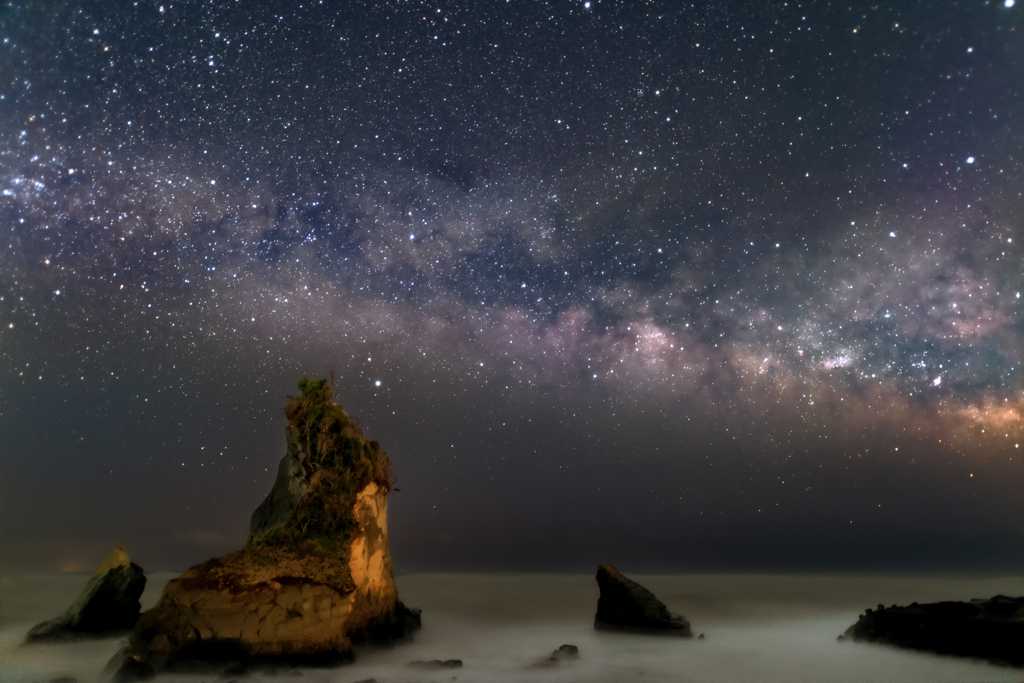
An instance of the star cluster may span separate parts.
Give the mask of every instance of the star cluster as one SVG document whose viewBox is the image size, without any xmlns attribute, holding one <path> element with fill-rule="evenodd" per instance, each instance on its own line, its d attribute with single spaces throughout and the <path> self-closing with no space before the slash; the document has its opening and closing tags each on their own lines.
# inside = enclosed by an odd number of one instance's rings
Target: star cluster
<svg viewBox="0 0 1024 683">
<path fill-rule="evenodd" d="M 899 482 L 927 482 L 928 500 L 979 494 L 957 488 L 975 465 L 992 469 L 991 508 L 965 503 L 968 516 L 992 538 L 1023 530 L 1005 522 L 1006 476 L 1019 477 L 1020 412 L 1024 409 L 1021 64 L 1020 9 L 993 3 L 893 4 L 868 8 L 825 3 L 511 2 L 479 5 L 402 1 L 383 3 L 135 3 L 114 12 L 103 4 L 9 4 L 0 19 L 0 359 L 7 444 L 31 444 L 25 425 L 57 424 L 56 448 L 83 440 L 82 413 L 146 442 L 145 423 L 167 419 L 167 431 L 194 432 L 198 413 L 211 442 L 162 433 L 147 477 L 164 477 L 171 461 L 250 474 L 254 493 L 264 489 L 277 452 L 254 454 L 273 427 L 236 414 L 271 415 L 299 372 L 322 375 L 335 368 L 354 405 L 400 447 L 393 457 L 427 493 L 412 493 L 408 516 L 454 498 L 463 511 L 484 503 L 440 485 L 448 476 L 474 487 L 500 470 L 520 496 L 528 479 L 550 478 L 538 496 L 563 496 L 568 482 L 549 468 L 580 468 L 578 510 L 593 510 L 619 475 L 607 464 L 620 454 L 641 469 L 665 472 L 645 500 L 669 520 L 701 517 L 711 498 L 728 498 L 732 517 L 716 533 L 744 538 L 769 499 L 791 503 L 797 517 L 830 507 L 807 492 L 853 458 L 872 459 L 848 484 L 882 495 L 887 468 L 929 462 L 926 475 L 900 469 Z M 924 536 L 937 533 L 922 508 L 905 502 L 895 517 L 880 517 L 860 543 L 869 544 L 898 518 Z M 563 454 L 541 465 L 512 447 L 535 431 Z M 412 427 L 424 405 L 439 406 L 437 422 L 466 420 L 453 436 Z M 86 479 L 125 468 L 126 456 L 107 455 L 83 469 Z M 231 393 L 269 391 L 275 394 L 224 411 Z M 787 477 L 808 482 L 799 495 L 769 489 Z M 253 431 L 244 457 L 228 446 L 239 431 Z M 473 522 L 445 519 L 426 534 L 452 524 L 474 539 Z M 519 425 L 513 441 L 494 434 L 512 420 Z M 586 522 L 586 512 L 541 513 Z M 485 518 L 522 530 L 497 512 Z M 623 484 L 622 501 L 642 493 Z M 74 446 L 87 461 L 100 451 Z M 731 476 L 710 475 L 717 461 Z"/>
</svg>

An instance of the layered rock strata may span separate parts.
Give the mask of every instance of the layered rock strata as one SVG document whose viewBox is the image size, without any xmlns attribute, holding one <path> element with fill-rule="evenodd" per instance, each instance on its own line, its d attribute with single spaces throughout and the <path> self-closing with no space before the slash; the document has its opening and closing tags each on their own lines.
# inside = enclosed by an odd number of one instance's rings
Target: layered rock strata
<svg viewBox="0 0 1024 683">
<path fill-rule="evenodd" d="M 326 382 L 303 380 L 300 395 L 292 397 L 285 411 L 289 424 L 286 430 L 287 452 L 280 464 L 273 490 L 253 514 L 246 548 L 196 566 L 169 582 L 157 606 L 141 617 L 131 637 L 122 678 L 130 678 L 127 672 L 180 668 L 190 662 L 206 660 L 243 661 L 286 659 L 291 662 L 334 663 L 349 660 L 353 643 L 401 639 L 419 627 L 419 611 L 408 609 L 398 600 L 388 542 L 386 497 L 391 485 L 390 463 L 378 443 L 369 441 L 334 401 Z"/>
<path fill-rule="evenodd" d="M 973 657 L 1019 666 L 1024 665 L 1024 597 L 1017 598 L 999 595 L 986 599 L 978 599 L 967 602 L 943 602 L 928 604 L 913 603 L 906 607 L 878 605 L 877 609 L 868 609 L 844 634 L 846 638 L 858 642 L 880 643 L 943 654 Z"/>
<path fill-rule="evenodd" d="M 57 641 L 88 637 L 101 637 L 132 629 L 139 617 L 141 607 L 139 599 L 145 587 L 146 579 L 142 568 L 131 561 L 123 545 L 119 543 L 93 573 L 84 591 L 61 617 L 38 624 L 29 631 L 26 639 L 30 642 Z"/>
<path fill-rule="evenodd" d="M 689 637 L 693 636 L 689 623 L 683 616 L 669 612 L 665 604 L 660 601 L 648 589 L 622 575 L 614 566 L 603 564 L 598 567 L 596 578 L 600 589 L 600 593 L 594 627 L 599 630 L 612 630 Z"/>
</svg>

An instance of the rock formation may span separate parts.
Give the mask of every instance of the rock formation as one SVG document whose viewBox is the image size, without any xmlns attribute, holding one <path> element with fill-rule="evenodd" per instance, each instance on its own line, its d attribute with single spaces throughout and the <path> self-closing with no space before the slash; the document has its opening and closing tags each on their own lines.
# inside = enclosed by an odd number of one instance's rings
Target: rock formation
<svg viewBox="0 0 1024 683">
<path fill-rule="evenodd" d="M 299 396 L 291 396 L 285 410 L 287 448 L 272 491 L 252 515 L 249 538 L 244 549 L 190 568 L 182 576 L 169 582 L 157 606 L 141 616 L 124 654 L 121 678 L 137 677 L 152 669 L 179 669 L 196 660 L 240 661 L 341 662 L 351 659 L 352 643 L 403 638 L 419 627 L 419 611 L 406 608 L 397 598 L 388 543 L 386 496 L 391 487 L 390 461 L 377 442 L 368 440 L 334 400 L 326 381 L 301 380 Z"/>
<path fill-rule="evenodd" d="M 63 640 L 85 637 L 100 637 L 132 629 L 139 617 L 141 607 L 139 599 L 145 587 L 146 579 L 142 568 L 133 563 L 122 544 L 118 544 L 102 563 L 95 570 L 82 594 L 61 617 L 38 624 L 29 631 L 26 639 L 31 642 Z"/>
<path fill-rule="evenodd" d="M 597 577 L 600 593 L 594 627 L 599 630 L 613 630 L 692 637 L 689 623 L 684 617 L 669 612 L 666 606 L 655 597 L 650 591 L 621 574 L 614 566 L 603 564 L 598 566 Z"/>
<path fill-rule="evenodd" d="M 552 653 L 552 654 L 548 661 L 567 661 L 577 659 L 579 658 L 579 652 L 578 647 L 570 644 L 564 644 Z"/>
<path fill-rule="evenodd" d="M 426 669 L 443 669 L 462 668 L 463 664 L 462 660 L 458 659 L 442 660 L 418 660 L 410 662 L 408 666 L 412 667 Z"/>
<path fill-rule="evenodd" d="M 571 662 L 579 659 L 579 652 L 578 647 L 570 644 L 564 644 L 556 650 L 552 652 L 551 656 L 543 660 L 532 665 L 531 668 L 550 668 L 559 666 L 564 662 Z"/>
<path fill-rule="evenodd" d="M 944 654 L 974 657 L 1017 666 L 1024 665 L 1024 597 L 1017 598 L 998 595 L 988 600 L 976 599 L 969 602 L 943 602 L 921 605 L 914 603 L 905 607 L 878 605 L 877 610 L 868 609 L 844 634 L 846 638 L 858 642 L 880 643 Z"/>
</svg>

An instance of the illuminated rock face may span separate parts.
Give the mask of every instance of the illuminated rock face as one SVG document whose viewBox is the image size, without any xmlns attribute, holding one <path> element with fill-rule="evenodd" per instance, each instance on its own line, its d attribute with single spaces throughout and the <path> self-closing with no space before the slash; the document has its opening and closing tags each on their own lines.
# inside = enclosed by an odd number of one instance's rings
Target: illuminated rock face
<svg viewBox="0 0 1024 683">
<path fill-rule="evenodd" d="M 350 660 L 353 642 L 402 639 L 419 627 L 419 612 L 405 607 L 398 599 L 389 549 L 386 496 L 390 489 L 390 464 L 378 444 L 366 440 L 358 426 L 350 422 L 324 385 L 300 386 L 305 393 L 289 402 L 288 450 L 281 463 L 273 491 L 253 514 L 249 540 L 243 550 L 199 564 L 168 583 L 158 605 L 141 616 L 132 636 L 120 670 L 141 673 L 197 660 L 309 659 L 316 662 Z"/>
<path fill-rule="evenodd" d="M 143 615 L 133 636 L 132 654 L 146 660 L 231 658 L 232 653 L 245 657 L 285 655 L 309 655 L 333 653 L 343 657 L 354 641 L 403 636 L 416 625 L 419 616 L 398 602 L 388 544 L 385 492 L 372 482 L 358 494 L 354 512 L 360 528 L 349 549 L 349 569 L 353 583 L 351 590 L 340 590 L 315 579 L 320 563 L 312 562 L 305 572 L 301 560 L 281 566 L 261 567 L 254 563 L 240 563 L 237 553 L 196 566 L 168 584 L 158 606 Z"/>
<path fill-rule="evenodd" d="M 358 494 L 354 514 L 363 533 L 354 539 L 351 546 L 349 567 L 356 591 L 390 600 L 398 599 L 394 584 L 387 532 L 387 505 L 385 495 L 376 484 L 371 482 L 365 489 Z"/>
</svg>

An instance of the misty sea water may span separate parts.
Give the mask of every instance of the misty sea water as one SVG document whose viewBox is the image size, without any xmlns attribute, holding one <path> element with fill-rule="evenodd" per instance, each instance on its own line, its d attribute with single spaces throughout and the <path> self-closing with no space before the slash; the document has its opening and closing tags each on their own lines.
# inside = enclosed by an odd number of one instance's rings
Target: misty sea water
<svg viewBox="0 0 1024 683">
<path fill-rule="evenodd" d="M 672 610 L 688 617 L 695 634 L 705 633 L 705 640 L 594 632 L 592 624 L 598 593 L 593 575 L 513 574 L 415 574 L 398 576 L 397 583 L 403 602 L 423 609 L 423 628 L 411 642 L 390 648 L 358 648 L 355 663 L 340 668 L 251 672 L 242 677 L 221 678 L 218 674 L 160 676 L 157 681 L 195 683 L 234 680 L 300 680 L 315 683 L 353 683 L 371 678 L 380 683 L 506 681 L 518 683 L 622 682 L 845 682 L 942 683 L 982 682 L 1021 683 L 1024 669 L 872 645 L 836 642 L 836 638 L 869 606 L 1024 594 L 1024 578 L 885 575 L 640 575 L 619 567 L 651 590 Z M 46 683 L 59 677 L 71 677 L 82 683 L 94 681 L 125 639 L 113 638 L 56 645 L 24 645 L 25 634 L 37 622 L 58 616 L 77 596 L 87 582 L 88 574 L 7 572 L 0 575 L 0 682 Z M 579 647 L 579 659 L 548 668 L 533 668 L 564 643 Z M 173 573 L 150 574 L 142 608 L 152 607 Z M 461 659 L 465 665 L 460 669 L 423 670 L 407 666 L 412 660 Z"/>
</svg>

